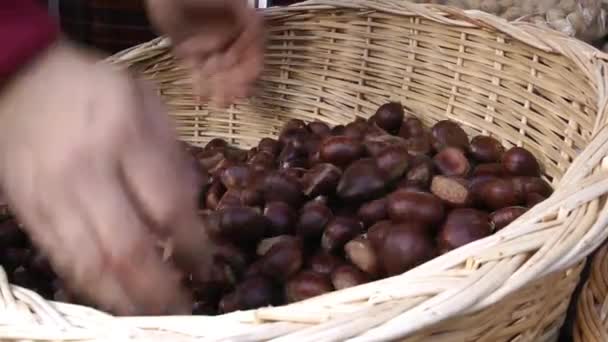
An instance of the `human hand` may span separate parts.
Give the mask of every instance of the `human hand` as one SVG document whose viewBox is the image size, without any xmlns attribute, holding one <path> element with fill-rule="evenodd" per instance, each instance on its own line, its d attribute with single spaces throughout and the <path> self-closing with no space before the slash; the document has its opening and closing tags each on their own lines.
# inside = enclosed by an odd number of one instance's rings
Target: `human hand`
<svg viewBox="0 0 608 342">
<path fill-rule="evenodd" d="M 177 143 L 172 126 L 158 98 L 142 83 L 108 65 L 98 63 L 96 58 L 62 42 L 50 49 L 8 83 L 0 94 L 0 184 L 10 206 L 25 226 L 34 243 L 48 256 L 54 269 L 76 295 L 94 303 L 102 309 L 121 315 L 192 313 L 190 298 L 181 287 L 181 274 L 168 263 L 162 261 L 156 243 L 161 237 L 173 240 L 175 262 L 194 271 L 200 279 L 208 276 L 214 246 L 204 231 L 196 210 L 197 190 L 200 179 L 187 156 Z"/>
<path fill-rule="evenodd" d="M 237 98 L 248 96 L 254 83 L 262 70 L 264 44 L 263 21 L 253 8 L 248 7 L 247 1 L 241 0 L 147 0 L 148 12 L 151 21 L 157 29 L 171 38 L 176 56 L 182 59 L 191 69 L 193 74 L 195 90 L 203 98 L 208 98 L 222 106 L 232 102 Z"/>
</svg>

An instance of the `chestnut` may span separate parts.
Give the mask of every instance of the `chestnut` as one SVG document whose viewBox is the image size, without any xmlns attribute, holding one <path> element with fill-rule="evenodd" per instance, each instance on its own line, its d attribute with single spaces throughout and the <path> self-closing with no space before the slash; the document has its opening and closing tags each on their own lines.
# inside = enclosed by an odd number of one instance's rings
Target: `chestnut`
<svg viewBox="0 0 608 342">
<path fill-rule="evenodd" d="M 331 129 L 326 123 L 318 121 L 313 121 L 315 122 L 310 122 L 308 125 L 308 129 L 314 134 L 320 137 L 325 137 L 331 134 Z"/>
<path fill-rule="evenodd" d="M 355 138 L 344 136 L 329 136 L 323 140 L 319 148 L 320 156 L 321 161 L 333 164 L 337 166 L 343 167 L 349 164 L 363 155 L 364 151 L 361 141 Z"/>
<path fill-rule="evenodd" d="M 257 149 L 258 151 L 266 153 L 271 156 L 276 157 L 280 152 L 280 145 L 278 141 L 274 139 L 266 137 L 262 138 L 258 144 L 258 148 Z"/>
<path fill-rule="evenodd" d="M 383 173 L 378 167 L 373 159 L 364 158 L 352 163 L 344 172 L 337 187 L 337 194 L 341 199 L 349 201 L 366 201 L 380 196 L 384 191 L 387 184 Z"/>
<path fill-rule="evenodd" d="M 321 247 L 328 252 L 334 252 L 337 250 L 341 250 L 346 243 L 363 232 L 363 225 L 361 221 L 347 217 L 336 217 L 327 224 L 321 240 Z"/>
<path fill-rule="evenodd" d="M 222 150 L 228 147 L 228 142 L 220 138 L 213 138 L 205 145 L 204 150 Z"/>
<path fill-rule="evenodd" d="M 303 141 L 300 148 L 295 145 L 291 143 L 287 144 L 283 149 L 278 157 L 279 165 L 280 169 L 297 168 L 304 168 L 308 167 L 308 156 L 305 144 Z"/>
<path fill-rule="evenodd" d="M 272 172 L 265 177 L 263 181 L 264 198 L 266 202 L 282 201 L 293 207 L 299 207 L 303 199 L 303 195 L 298 180 L 292 178 L 278 172 Z"/>
<path fill-rule="evenodd" d="M 414 117 L 410 117 L 405 119 L 401 125 L 398 135 L 405 139 L 407 139 L 415 137 L 419 137 L 425 133 L 425 129 L 424 125 L 420 119 Z"/>
<path fill-rule="evenodd" d="M 196 156 L 198 162 L 202 169 L 208 170 L 209 172 L 213 173 L 212 171 L 216 170 L 222 164 L 226 163 L 226 159 L 223 152 L 224 151 L 213 149 L 212 150 L 204 151 Z"/>
<path fill-rule="evenodd" d="M 508 225 L 526 212 L 529 208 L 518 206 L 514 206 L 512 207 L 508 207 L 500 209 L 491 213 L 490 215 L 490 219 L 493 224 L 495 231 L 499 231 Z"/>
<path fill-rule="evenodd" d="M 326 226 L 333 216 L 332 211 L 324 204 L 316 201 L 312 201 L 305 205 L 302 209 L 296 225 L 296 229 L 297 235 L 307 239 L 315 239 L 321 237 Z"/>
<path fill-rule="evenodd" d="M 200 315 L 204 316 L 209 315 L 213 315 L 215 311 L 214 307 L 211 304 L 204 301 L 196 301 L 193 303 L 192 310 L 192 315 Z"/>
<path fill-rule="evenodd" d="M 394 133 L 398 132 L 401 126 L 402 122 L 404 118 L 404 111 L 403 106 L 399 103 L 395 102 L 392 102 L 381 105 L 377 110 L 376 113 L 372 116 L 373 122 L 381 128 L 388 132 Z"/>
<path fill-rule="evenodd" d="M 228 160 L 234 163 L 244 163 L 247 159 L 248 152 L 239 148 L 229 147 L 224 150 L 224 154 L 227 160 Z"/>
<path fill-rule="evenodd" d="M 539 177 L 511 177 L 511 182 L 519 196 L 524 197 L 532 193 L 536 193 L 544 197 L 548 197 L 552 194 L 553 190 L 551 186 L 546 181 Z"/>
<path fill-rule="evenodd" d="M 477 162 L 484 163 L 499 163 L 501 160 L 505 150 L 499 141 L 494 138 L 488 136 L 478 135 L 471 140 L 469 153 Z"/>
<path fill-rule="evenodd" d="M 528 193 L 525 198 L 525 203 L 526 207 L 530 208 L 542 202 L 547 199 L 547 198 L 537 193 Z"/>
<path fill-rule="evenodd" d="M 261 276 L 248 277 L 241 283 L 238 286 L 236 290 L 238 303 L 241 310 L 246 310 L 255 309 L 268 306 L 277 305 L 280 301 L 280 290 L 276 284 L 268 278 Z"/>
<path fill-rule="evenodd" d="M 435 256 L 435 249 L 432 239 L 426 234 L 420 232 L 406 225 L 396 225 L 387 231 L 382 248 L 378 251 L 381 259 L 384 271 L 390 276 L 401 274 L 431 259 Z"/>
<path fill-rule="evenodd" d="M 303 241 L 296 237 L 292 237 L 289 239 L 284 239 L 274 244 L 264 255 L 261 260 L 261 270 L 263 275 L 270 277 L 279 281 L 283 281 L 300 270 L 303 264 Z"/>
<path fill-rule="evenodd" d="M 376 162 L 379 168 L 386 176 L 389 181 L 394 181 L 401 177 L 408 169 L 411 156 L 407 152 L 407 150 L 398 146 L 390 146 L 383 150 L 376 158 Z"/>
<path fill-rule="evenodd" d="M 379 250 L 382 247 L 384 239 L 388 230 L 394 225 L 390 220 L 383 220 L 378 222 L 377 222 L 368 229 L 367 234 L 367 238 L 371 243 L 375 250 Z"/>
<path fill-rule="evenodd" d="M 213 210 L 217 209 L 218 205 L 226 190 L 222 183 L 217 180 L 213 180 L 205 196 L 205 204 L 206 208 Z"/>
<path fill-rule="evenodd" d="M 346 131 L 346 130 L 344 125 L 335 125 L 331 130 L 331 135 L 337 136 L 341 136 L 345 135 Z"/>
<path fill-rule="evenodd" d="M 472 204 L 473 197 L 469 189 L 469 184 L 466 179 L 455 177 L 439 176 L 435 176 L 432 181 L 431 186 L 431 192 L 446 203 L 449 207 L 463 207 Z"/>
<path fill-rule="evenodd" d="M 341 290 L 347 288 L 352 287 L 366 283 L 370 281 L 370 277 L 366 274 L 357 268 L 351 265 L 342 265 L 334 270 L 331 275 L 331 280 L 333 285 L 336 290 Z"/>
<path fill-rule="evenodd" d="M 408 146 L 407 141 L 400 137 L 389 135 L 383 131 L 379 133 L 372 130 L 370 130 L 364 138 L 363 145 L 367 153 L 371 156 L 376 158 L 385 150 L 392 147 L 396 149 L 403 150 L 407 153 Z"/>
<path fill-rule="evenodd" d="M 259 151 L 251 157 L 248 161 L 248 163 L 253 170 L 266 170 L 274 167 L 275 163 L 275 157 L 269 153 L 265 151 Z"/>
<path fill-rule="evenodd" d="M 243 275 L 244 278 L 252 277 L 254 276 L 263 275 L 262 267 L 263 265 L 264 259 L 259 258 L 261 259 L 258 259 L 248 266 Z"/>
<path fill-rule="evenodd" d="M 251 170 L 248 166 L 244 165 L 235 165 L 225 169 L 221 174 L 220 178 L 223 184 L 227 189 L 238 188 L 242 188 L 246 186 L 251 182 L 252 178 L 252 174 Z"/>
<path fill-rule="evenodd" d="M 463 208 L 453 210 L 448 214 L 445 221 L 440 230 L 438 237 L 438 244 L 441 252 L 444 253 L 485 237 L 490 235 L 493 229 L 489 214 L 483 211 L 471 208 Z"/>
<path fill-rule="evenodd" d="M 469 140 L 467 135 L 463 128 L 454 121 L 447 120 L 443 120 L 436 123 L 431 129 L 433 147 L 436 151 L 440 151 L 448 147 L 456 148 L 466 152 L 469 150 Z"/>
<path fill-rule="evenodd" d="M 540 164 L 531 152 L 521 147 L 513 147 L 505 152 L 502 158 L 502 164 L 505 170 L 510 174 L 514 176 L 525 176 L 540 177 Z"/>
<path fill-rule="evenodd" d="M 226 268 L 228 267 L 231 274 L 237 276 L 239 276 L 246 271 L 248 259 L 244 251 L 226 240 L 222 239 L 214 239 L 216 249 L 214 257 L 215 264 L 223 268 L 224 275 L 226 275 Z M 192 277 L 196 277 L 194 273 Z M 223 279 L 227 281 L 231 279 Z"/>
<path fill-rule="evenodd" d="M 438 224 L 443 220 L 445 212 L 444 206 L 440 198 L 430 193 L 416 192 L 411 192 L 402 190 L 398 190 L 388 195 L 388 206 L 387 208 L 389 216 L 394 222 L 404 222 L 413 221 L 422 223 L 431 226 Z"/>
<path fill-rule="evenodd" d="M 416 156 L 421 155 L 427 155 L 431 154 L 432 150 L 432 146 L 430 134 L 424 133 L 421 135 L 412 137 L 406 140 L 406 148 L 409 154 Z"/>
<path fill-rule="evenodd" d="M 227 208 L 234 207 L 238 207 L 242 206 L 241 197 L 241 190 L 235 189 L 231 189 L 224 193 L 224 194 L 221 199 L 216 208 L 217 210 L 221 210 Z"/>
<path fill-rule="evenodd" d="M 286 284 L 286 295 L 288 303 L 292 303 L 297 302 L 324 294 L 333 291 L 334 289 L 328 276 L 310 271 L 302 271 L 297 274 L 288 280 Z"/>
<path fill-rule="evenodd" d="M 357 212 L 357 216 L 364 224 L 366 228 L 372 225 L 376 222 L 386 219 L 388 217 L 387 208 L 387 204 L 388 200 L 385 198 L 382 198 L 365 203 L 361 206 Z"/>
<path fill-rule="evenodd" d="M 240 207 L 239 206 L 223 208 L 221 211 L 220 223 L 221 235 L 238 243 L 243 243 L 256 242 L 265 236 L 267 227 L 269 224 L 268 220 L 255 209 L 248 207 Z"/>
<path fill-rule="evenodd" d="M 423 188 L 428 189 L 428 188 L 435 173 L 435 168 L 433 160 L 427 156 L 422 155 L 414 158 L 412 162 L 412 166 L 406 175 L 406 179 L 407 183 L 412 184 L 416 184 Z"/>
<path fill-rule="evenodd" d="M 264 195 L 263 191 L 257 183 L 253 182 L 241 190 L 240 195 L 242 205 L 252 207 L 258 207 L 263 206 L 264 202 Z"/>
<path fill-rule="evenodd" d="M 426 187 L 419 183 L 408 181 L 407 179 L 403 179 L 402 181 L 397 184 L 397 189 L 400 189 L 413 192 L 428 192 L 430 187 L 426 186 Z"/>
<path fill-rule="evenodd" d="M 522 201 L 522 200 L 511 182 L 503 179 L 496 178 L 483 183 L 475 195 L 483 205 L 491 210 L 497 210 L 506 207 L 519 205 Z"/>
<path fill-rule="evenodd" d="M 332 164 L 326 163 L 322 163 L 316 165 L 305 173 L 302 178 L 303 190 L 305 195 L 311 197 L 316 197 L 322 195 L 328 195 L 334 192 L 339 182 L 343 172 L 337 167 Z"/>
<path fill-rule="evenodd" d="M 264 239 L 259 242 L 256 249 L 256 253 L 258 256 L 262 256 L 266 254 L 275 244 L 284 242 L 285 241 L 296 239 L 293 236 L 289 235 L 280 235 L 273 237 Z"/>
<path fill-rule="evenodd" d="M 292 128 L 288 127 L 284 127 L 279 136 L 279 142 L 284 148 L 291 144 L 296 150 L 301 150 L 305 148 L 306 141 L 311 135 L 307 128 L 302 127 Z"/>
<path fill-rule="evenodd" d="M 485 164 L 480 164 L 475 167 L 472 173 L 473 177 L 477 176 L 490 175 L 498 177 L 504 177 L 506 172 L 505 171 L 501 163 L 483 163 Z"/>
<path fill-rule="evenodd" d="M 312 271 L 322 274 L 326 275 L 330 275 L 336 267 L 337 267 L 345 263 L 341 258 L 327 252 L 320 250 L 312 256 L 309 260 L 309 266 Z"/>
<path fill-rule="evenodd" d="M 297 214 L 290 206 L 283 202 L 271 202 L 267 203 L 263 213 L 270 223 L 270 227 L 271 235 L 279 235 L 291 233 L 295 231 L 294 227 L 297 219 Z"/>
<path fill-rule="evenodd" d="M 381 271 L 381 267 L 377 252 L 370 240 L 366 239 L 363 235 L 348 242 L 344 248 L 347 259 L 364 272 L 374 277 L 380 275 Z"/>
<path fill-rule="evenodd" d="M 356 120 L 346 125 L 344 129 L 344 136 L 354 139 L 359 140 L 364 136 L 369 127 L 367 122 L 361 118 L 357 118 Z"/>
<path fill-rule="evenodd" d="M 452 176 L 463 177 L 467 176 L 470 170 L 470 165 L 468 160 L 464 153 L 460 149 L 453 147 L 446 147 L 438 152 L 434 157 L 435 165 L 441 174 L 448 176 Z"/>
</svg>

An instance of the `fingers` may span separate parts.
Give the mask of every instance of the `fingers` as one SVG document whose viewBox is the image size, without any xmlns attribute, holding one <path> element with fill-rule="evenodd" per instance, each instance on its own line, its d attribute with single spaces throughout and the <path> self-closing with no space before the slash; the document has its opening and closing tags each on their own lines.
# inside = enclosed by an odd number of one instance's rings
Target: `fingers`
<svg viewBox="0 0 608 342">
<path fill-rule="evenodd" d="M 109 289 L 115 291 L 122 290 L 128 299 L 119 303 L 120 296 L 111 295 L 104 297 L 95 292 L 94 296 L 106 303 L 118 313 L 131 315 L 188 313 L 191 308 L 189 298 L 180 286 L 180 274 L 168 264 L 163 262 L 160 254 L 155 248 L 156 237 L 150 232 L 150 227 L 140 215 L 140 211 L 124 183 L 118 169 L 99 163 L 84 177 L 72 185 L 78 192 L 78 200 L 83 208 L 79 211 L 87 215 L 87 220 L 97 236 L 102 262 L 100 271 L 110 278 L 100 284 L 106 288 L 97 289 L 103 291 Z"/>
<path fill-rule="evenodd" d="M 174 249 L 174 259 L 179 266 L 190 271 L 198 271 L 202 277 L 206 278 L 213 252 L 213 245 L 209 240 L 203 223 L 197 212 L 197 204 L 201 180 L 198 170 L 194 168 L 194 163 L 185 152 L 180 148 L 166 114 L 157 98 L 150 95 L 149 91 L 143 90 L 141 112 L 146 114 L 138 118 L 147 127 L 132 135 L 129 142 L 121 151 L 121 166 L 126 184 L 143 213 L 151 223 L 149 225 L 158 235 L 171 238 Z"/>
</svg>

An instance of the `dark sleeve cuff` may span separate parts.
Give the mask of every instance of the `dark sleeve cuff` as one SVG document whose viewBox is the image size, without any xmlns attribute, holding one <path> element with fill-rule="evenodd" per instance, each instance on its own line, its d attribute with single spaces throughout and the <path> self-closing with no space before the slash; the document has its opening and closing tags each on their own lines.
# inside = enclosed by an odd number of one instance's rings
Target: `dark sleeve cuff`
<svg viewBox="0 0 608 342">
<path fill-rule="evenodd" d="M 29 62 L 53 43 L 59 37 L 59 28 L 57 23 L 50 17 L 45 9 L 33 0 L 0 0 L 0 43 L 3 47 L 0 56 L 0 81 L 5 80 L 23 66 Z"/>
</svg>

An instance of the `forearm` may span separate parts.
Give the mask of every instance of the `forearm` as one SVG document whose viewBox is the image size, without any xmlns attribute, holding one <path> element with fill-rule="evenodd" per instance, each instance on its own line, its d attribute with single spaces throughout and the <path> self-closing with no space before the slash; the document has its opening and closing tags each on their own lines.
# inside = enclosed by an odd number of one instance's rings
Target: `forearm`
<svg viewBox="0 0 608 342">
<path fill-rule="evenodd" d="M 0 85 L 3 83 L 21 68 L 26 65 L 40 53 L 53 43 L 59 37 L 59 28 L 56 22 L 50 17 L 45 9 L 32 0 L 0 0 L 0 42 L 3 46 L 2 53 L 0 53 Z"/>
</svg>

